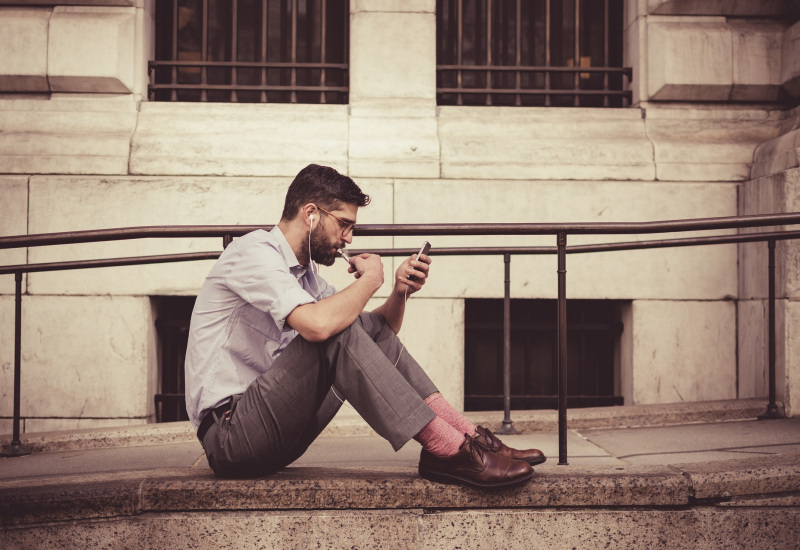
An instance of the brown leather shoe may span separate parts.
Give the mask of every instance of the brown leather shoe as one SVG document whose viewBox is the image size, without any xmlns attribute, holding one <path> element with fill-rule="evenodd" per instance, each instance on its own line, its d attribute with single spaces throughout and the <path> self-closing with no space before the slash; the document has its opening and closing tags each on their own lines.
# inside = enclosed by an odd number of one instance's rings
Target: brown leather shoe
<svg viewBox="0 0 800 550">
<path fill-rule="evenodd" d="M 526 462 L 531 465 L 535 465 L 540 464 L 546 461 L 546 457 L 541 451 L 537 449 L 519 450 L 508 447 L 488 429 L 478 426 L 477 429 L 477 434 L 474 439 L 476 443 L 485 449 L 499 455 L 508 457 L 514 460 L 521 460 Z"/>
<path fill-rule="evenodd" d="M 419 469 L 420 476 L 428 480 L 445 483 L 461 483 L 479 488 L 496 488 L 512 486 L 528 481 L 533 477 L 534 472 L 532 467 L 525 462 L 513 460 L 488 451 L 476 444 L 472 438 L 465 434 L 465 440 L 457 454 L 451 457 L 438 457 L 423 449 L 420 456 Z"/>
</svg>

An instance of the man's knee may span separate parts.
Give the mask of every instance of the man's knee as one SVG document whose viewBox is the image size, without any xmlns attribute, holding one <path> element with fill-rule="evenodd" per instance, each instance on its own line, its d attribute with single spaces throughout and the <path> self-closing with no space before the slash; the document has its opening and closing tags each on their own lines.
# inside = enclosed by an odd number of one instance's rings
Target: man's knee
<svg viewBox="0 0 800 550">
<path fill-rule="evenodd" d="M 388 326 L 383 316 L 379 314 L 370 312 L 362 312 L 359 316 L 356 322 L 361 326 L 363 330 L 373 338 L 384 330 Z"/>
</svg>

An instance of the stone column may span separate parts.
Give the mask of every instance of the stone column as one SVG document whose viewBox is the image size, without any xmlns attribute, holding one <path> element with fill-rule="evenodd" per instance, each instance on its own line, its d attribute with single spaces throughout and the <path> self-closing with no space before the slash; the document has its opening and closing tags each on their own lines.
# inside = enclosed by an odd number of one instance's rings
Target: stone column
<svg viewBox="0 0 800 550">
<path fill-rule="evenodd" d="M 774 102 L 781 99 L 781 53 L 783 33 L 791 21 L 789 8 L 781 3 L 752 0 L 708 2 L 697 0 L 628 0 L 625 5 L 624 65 L 633 67 L 633 105 L 649 102 Z"/>
<path fill-rule="evenodd" d="M 792 212 L 800 212 L 800 107 L 781 114 L 780 135 L 761 144 L 755 152 L 749 181 L 743 183 L 740 190 L 739 209 L 741 215 Z M 762 397 L 768 394 L 767 301 L 768 284 L 767 275 L 767 244 L 741 244 L 739 248 L 740 293 L 739 316 L 739 397 Z M 777 400 L 784 403 L 787 415 L 800 408 L 800 328 L 800 241 L 782 241 L 776 245 L 776 342 Z M 800 21 L 783 31 L 780 49 L 780 79 L 782 92 L 796 103 L 800 92 Z"/>
<path fill-rule="evenodd" d="M 354 177 L 439 177 L 439 147 L 436 116 L 436 56 L 430 54 L 436 50 L 435 0 L 351 0 L 350 69 L 349 173 Z"/>
</svg>

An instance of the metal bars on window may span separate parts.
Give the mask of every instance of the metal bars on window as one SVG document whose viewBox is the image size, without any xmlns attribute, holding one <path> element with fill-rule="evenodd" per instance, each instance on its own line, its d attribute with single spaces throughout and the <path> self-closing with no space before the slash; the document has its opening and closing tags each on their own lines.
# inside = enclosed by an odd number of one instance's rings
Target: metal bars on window
<svg viewBox="0 0 800 550">
<path fill-rule="evenodd" d="M 630 83 L 633 69 L 622 67 L 623 0 L 437 0 L 437 100 L 439 105 L 469 105 L 623 107 L 631 103 Z"/>
<path fill-rule="evenodd" d="M 275 103 L 329 103 L 344 104 L 348 103 L 349 57 L 349 0 L 159 0 L 156 5 L 156 59 L 150 62 L 150 99 L 157 101 L 177 101 Z"/>
</svg>

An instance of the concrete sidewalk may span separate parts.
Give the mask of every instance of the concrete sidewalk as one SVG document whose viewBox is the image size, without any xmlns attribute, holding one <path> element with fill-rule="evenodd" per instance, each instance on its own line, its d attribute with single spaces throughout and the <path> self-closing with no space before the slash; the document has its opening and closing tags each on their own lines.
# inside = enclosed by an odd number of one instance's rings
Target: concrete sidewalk
<svg viewBox="0 0 800 550">
<path fill-rule="evenodd" d="M 567 465 L 558 465 L 559 446 L 556 411 L 514 411 L 514 427 L 524 430 L 523 435 L 504 435 L 500 438 L 513 448 L 540 448 L 549 459 L 536 470 L 575 466 L 660 465 L 762 457 L 800 452 L 800 418 L 763 421 L 755 420 L 755 413 L 765 411 L 765 402 L 758 400 L 732 401 L 652 406 L 599 408 L 570 411 L 567 440 Z M 0 481 L 48 476 L 138 471 L 165 468 L 208 469 L 206 458 L 188 423 L 171 423 L 122 428 L 24 435 L 22 445 L 35 452 L 28 456 L 0 459 Z M 325 432 L 293 466 L 326 468 L 417 467 L 420 445 L 412 441 L 396 453 L 355 416 L 344 414 Z M 497 428 L 503 413 L 466 413 L 475 423 Z M 0 440 L 5 445 L 10 439 L 7 435 Z"/>
<path fill-rule="evenodd" d="M 536 467 L 537 471 L 557 471 L 562 468 L 596 466 L 635 465 L 663 465 L 764 457 L 800 452 L 800 417 L 768 421 L 748 420 L 680 425 L 630 428 L 599 428 L 568 431 L 568 465 L 558 466 L 558 434 L 553 432 L 502 436 L 504 443 L 517 448 L 540 448 L 548 457 L 548 462 Z M 26 457 L 0 459 L 0 480 L 8 480 L 49 476 L 139 471 L 163 468 L 207 469 L 208 465 L 199 441 L 191 441 L 89 449 L 76 449 L 35 453 Z M 419 445 L 411 441 L 396 454 L 385 440 L 376 435 L 320 437 L 292 467 L 339 468 L 376 468 L 391 467 L 416 468 L 419 457 Z"/>
</svg>

